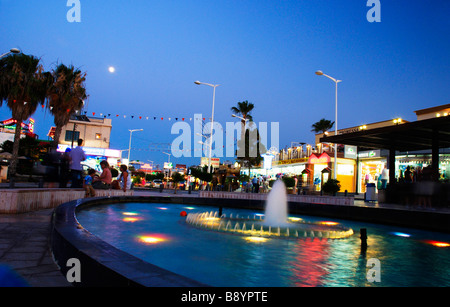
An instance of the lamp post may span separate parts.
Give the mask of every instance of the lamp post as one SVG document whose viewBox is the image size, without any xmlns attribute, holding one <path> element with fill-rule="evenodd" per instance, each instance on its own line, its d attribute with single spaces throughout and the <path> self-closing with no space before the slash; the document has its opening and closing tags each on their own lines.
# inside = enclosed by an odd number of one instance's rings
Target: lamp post
<svg viewBox="0 0 450 307">
<path fill-rule="evenodd" d="M 11 53 L 17 54 L 21 52 L 19 49 L 15 48 L 11 48 L 9 52 L 3 53 L 5 54 L 0 55 L 0 58 L 4 58 L 2 57 L 9 55 Z"/>
<path fill-rule="evenodd" d="M 215 94 L 216 87 L 220 86 L 218 84 L 214 85 L 213 84 L 205 83 L 198 81 L 193 82 L 198 85 L 206 85 L 212 87 L 213 87 L 213 96 L 212 109 L 211 126 L 210 145 L 209 151 L 208 168 L 208 173 L 211 173 L 211 168 L 212 144 L 213 140 L 212 138 L 213 134 L 214 114 Z"/>
<path fill-rule="evenodd" d="M 132 129 L 134 130 L 129 130 L 130 132 L 129 146 L 128 153 L 128 166 L 130 163 L 130 157 L 131 147 L 131 143 L 132 133 L 136 131 L 143 131 L 143 129 Z"/>
<path fill-rule="evenodd" d="M 334 82 L 335 82 L 335 134 L 337 137 L 338 123 L 338 106 L 337 108 L 338 100 L 338 83 L 343 81 L 342 80 L 338 80 L 330 76 L 325 74 L 321 71 L 320 70 L 315 72 L 317 76 L 318 75 L 320 76 L 322 75 L 328 78 Z M 337 177 L 337 145 L 335 142 L 334 149 L 334 167 L 333 178 L 336 179 Z"/>
<path fill-rule="evenodd" d="M 164 152 L 162 153 L 168 155 L 168 166 L 170 166 L 170 158 L 171 154 L 169 153 Z M 171 175 L 171 169 L 173 168 L 169 168 L 168 175 L 169 178 Z"/>
<path fill-rule="evenodd" d="M 242 117 L 238 116 L 234 114 L 233 114 L 230 116 L 238 118 L 245 122 L 245 123 L 250 119 L 246 119 Z"/>
<path fill-rule="evenodd" d="M 163 152 L 163 154 L 165 154 L 169 156 L 168 159 L 168 163 L 170 163 L 170 158 L 171 154 L 169 153 Z"/>
</svg>

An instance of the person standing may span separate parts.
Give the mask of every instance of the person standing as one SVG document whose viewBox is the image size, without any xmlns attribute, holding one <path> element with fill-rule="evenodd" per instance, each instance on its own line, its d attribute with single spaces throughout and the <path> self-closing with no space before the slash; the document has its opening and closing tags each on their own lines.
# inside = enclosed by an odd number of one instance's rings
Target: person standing
<svg viewBox="0 0 450 307">
<path fill-rule="evenodd" d="M 70 167 L 72 183 L 71 186 L 73 188 L 82 188 L 82 169 L 81 162 L 86 160 L 86 156 L 82 148 L 83 143 L 83 139 L 78 139 L 78 146 L 70 151 L 70 157 L 71 163 Z"/>
</svg>

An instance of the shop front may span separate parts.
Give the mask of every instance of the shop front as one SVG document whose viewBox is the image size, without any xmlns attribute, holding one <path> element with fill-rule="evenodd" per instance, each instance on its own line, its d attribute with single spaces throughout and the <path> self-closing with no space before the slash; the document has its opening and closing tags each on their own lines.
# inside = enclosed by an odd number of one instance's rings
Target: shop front
<svg viewBox="0 0 450 307">
<path fill-rule="evenodd" d="M 409 168 L 412 174 L 412 181 L 420 181 L 422 172 L 424 168 L 431 166 L 432 159 L 430 154 L 410 154 L 408 155 L 400 155 L 396 157 L 396 177 L 400 181 L 405 180 L 405 172 L 409 166 Z M 448 181 L 450 178 L 450 154 L 439 154 L 439 180 L 444 181 Z"/>
<path fill-rule="evenodd" d="M 120 167 L 121 150 L 89 147 L 82 147 L 84 151 L 86 156 L 86 160 L 81 163 L 88 168 L 92 168 L 99 172 L 103 172 L 100 166 L 100 161 L 106 160 L 110 166 Z M 57 150 L 59 152 L 65 152 L 67 148 L 72 148 L 68 145 L 59 144 Z"/>
<path fill-rule="evenodd" d="M 388 152 L 383 150 L 371 150 L 369 151 L 362 151 L 358 153 L 359 162 L 358 169 L 358 193 L 366 193 L 366 184 L 370 183 L 374 183 L 377 187 L 379 179 L 383 170 L 387 164 L 387 158 Z"/>
</svg>

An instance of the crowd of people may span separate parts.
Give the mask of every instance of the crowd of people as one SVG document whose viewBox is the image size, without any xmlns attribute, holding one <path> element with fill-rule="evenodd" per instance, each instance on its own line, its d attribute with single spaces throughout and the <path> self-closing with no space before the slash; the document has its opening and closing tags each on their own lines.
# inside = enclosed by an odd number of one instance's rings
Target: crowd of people
<svg viewBox="0 0 450 307">
<path fill-rule="evenodd" d="M 100 164 L 102 171 L 100 175 L 93 169 L 89 169 L 87 176 L 84 176 L 81 162 L 87 159 L 86 155 L 82 147 L 84 141 L 80 138 L 77 142 L 78 146 L 72 149 L 68 148 L 61 156 L 54 152 L 50 152 L 43 163 L 52 168 L 45 173 L 46 180 L 50 182 L 59 182 L 59 188 L 67 188 L 70 181 L 70 188 L 85 188 L 85 197 L 92 197 L 96 195 L 95 190 L 102 189 L 120 189 L 125 192 L 131 189 L 131 176 L 126 165 L 120 165 L 120 173 L 117 179 L 113 180 L 110 164 L 105 160 L 101 161 Z"/>
</svg>

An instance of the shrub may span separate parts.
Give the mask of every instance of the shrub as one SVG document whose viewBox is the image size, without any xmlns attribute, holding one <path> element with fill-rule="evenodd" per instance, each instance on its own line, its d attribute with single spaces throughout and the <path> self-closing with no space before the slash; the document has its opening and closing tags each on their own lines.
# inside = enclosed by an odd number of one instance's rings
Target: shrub
<svg viewBox="0 0 450 307">
<path fill-rule="evenodd" d="M 282 179 L 284 183 L 287 188 L 293 188 L 295 185 L 295 179 L 291 177 L 285 176 L 283 176 Z"/>
<path fill-rule="evenodd" d="M 341 186 L 339 181 L 335 179 L 330 179 L 325 183 L 324 183 L 322 187 L 322 191 L 327 194 L 334 195 L 339 191 Z"/>
</svg>

